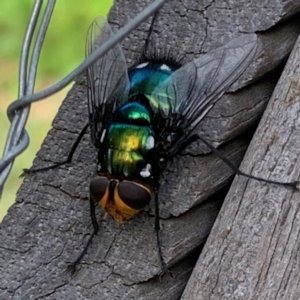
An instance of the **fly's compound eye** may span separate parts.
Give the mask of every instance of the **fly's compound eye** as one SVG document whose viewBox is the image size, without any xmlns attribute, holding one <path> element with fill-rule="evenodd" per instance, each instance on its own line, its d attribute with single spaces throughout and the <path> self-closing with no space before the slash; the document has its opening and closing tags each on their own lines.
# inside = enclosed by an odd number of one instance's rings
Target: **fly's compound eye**
<svg viewBox="0 0 300 300">
<path fill-rule="evenodd" d="M 121 200 L 127 205 L 131 208 L 139 210 L 143 208 L 150 202 L 151 198 L 151 193 L 150 189 L 145 186 L 142 185 L 135 182 L 125 181 L 123 181 L 119 183 L 118 188 L 118 193 Z"/>
<path fill-rule="evenodd" d="M 105 177 L 99 177 L 92 179 L 90 183 L 90 193 L 94 200 L 98 202 L 99 201 L 105 197 L 109 196 L 108 195 L 109 180 Z"/>
</svg>

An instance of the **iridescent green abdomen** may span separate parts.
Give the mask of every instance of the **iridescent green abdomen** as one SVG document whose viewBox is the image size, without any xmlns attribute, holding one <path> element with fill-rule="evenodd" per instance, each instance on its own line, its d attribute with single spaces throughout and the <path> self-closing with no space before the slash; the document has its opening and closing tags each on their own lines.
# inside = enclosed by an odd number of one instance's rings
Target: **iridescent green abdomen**
<svg viewBox="0 0 300 300">
<path fill-rule="evenodd" d="M 129 98 L 138 94 L 142 94 L 149 98 L 156 87 L 160 84 L 165 80 L 175 71 L 176 67 L 168 66 L 164 64 L 156 63 L 143 63 L 135 68 L 129 72 L 130 85 Z"/>
</svg>

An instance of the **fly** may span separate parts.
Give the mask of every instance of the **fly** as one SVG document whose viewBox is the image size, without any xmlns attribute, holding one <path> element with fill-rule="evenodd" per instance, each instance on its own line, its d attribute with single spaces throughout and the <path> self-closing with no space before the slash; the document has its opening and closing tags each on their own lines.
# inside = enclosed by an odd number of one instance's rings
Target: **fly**
<svg viewBox="0 0 300 300">
<path fill-rule="evenodd" d="M 218 100 L 246 69 L 255 56 L 257 45 L 257 38 L 255 34 L 248 34 L 231 41 L 224 46 L 208 53 L 182 66 L 173 62 L 158 60 L 143 61 L 128 70 L 122 49 L 118 44 L 86 70 L 87 85 L 89 124 L 85 126 L 74 144 L 66 161 L 42 169 L 25 171 L 29 173 L 51 169 L 71 161 L 74 152 L 89 125 L 91 132 L 91 138 L 98 155 L 98 173 L 90 182 L 90 206 L 92 223 L 94 229 L 83 251 L 70 268 L 73 273 L 99 228 L 95 213 L 95 203 L 97 203 L 119 223 L 125 223 L 141 210 L 146 207 L 153 197 L 155 202 L 155 228 L 160 260 L 163 272 L 168 272 L 168 268 L 163 258 L 159 230 L 159 202 L 158 197 L 160 176 L 168 161 L 181 152 L 188 145 L 196 140 L 200 140 L 221 158 L 238 174 L 261 181 L 295 187 L 298 182 L 286 183 L 268 180 L 243 173 L 216 149 L 194 132 L 195 128 Z M 104 18 L 97 18 L 89 28 L 86 44 L 86 56 L 90 55 L 112 35 L 112 30 Z"/>
</svg>

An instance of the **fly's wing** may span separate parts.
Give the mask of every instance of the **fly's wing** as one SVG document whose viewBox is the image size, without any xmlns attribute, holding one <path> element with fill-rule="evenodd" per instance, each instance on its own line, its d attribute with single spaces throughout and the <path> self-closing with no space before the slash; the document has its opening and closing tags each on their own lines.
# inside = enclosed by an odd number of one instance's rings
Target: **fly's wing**
<svg viewBox="0 0 300 300">
<path fill-rule="evenodd" d="M 154 124 L 161 124 L 160 133 L 168 143 L 167 148 L 170 154 L 175 154 L 179 150 L 181 146 L 188 138 L 192 131 L 199 123 L 217 101 L 225 92 L 232 85 L 248 66 L 253 59 L 257 48 L 257 36 L 253 33 L 233 40 L 224 46 L 201 56 L 172 73 L 171 76 L 156 88 L 150 98 L 150 104 L 155 113 L 155 119 Z"/>
<path fill-rule="evenodd" d="M 105 129 L 108 119 L 116 109 L 122 105 L 127 99 L 129 87 L 129 82 L 127 68 L 124 55 L 120 45 L 117 44 L 101 57 L 91 66 L 87 70 L 88 103 L 89 119 L 93 144 L 99 149 L 101 142 L 102 131 Z M 93 52 L 109 39 L 112 34 L 112 30 L 104 17 L 98 17 L 91 25 L 88 31 L 86 43 L 86 56 L 90 55 Z"/>
</svg>

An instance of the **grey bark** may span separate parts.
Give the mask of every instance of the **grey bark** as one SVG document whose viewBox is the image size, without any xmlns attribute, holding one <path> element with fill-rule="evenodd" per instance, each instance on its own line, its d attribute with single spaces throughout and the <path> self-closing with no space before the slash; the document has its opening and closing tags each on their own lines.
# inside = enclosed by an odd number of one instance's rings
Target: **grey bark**
<svg viewBox="0 0 300 300">
<path fill-rule="evenodd" d="M 187 286 L 182 299 L 296 299 L 300 299 L 300 289 L 299 274 L 300 262 L 299 258 L 300 242 L 299 232 L 300 228 L 299 214 L 300 208 L 300 196 L 299 191 L 274 185 L 267 185 L 237 177 L 234 181 L 227 195 L 217 220 Z M 242 168 L 253 175 L 260 174 L 266 178 L 284 181 L 293 181 L 299 179 L 299 152 L 300 144 L 299 140 L 300 126 L 299 122 L 300 58 L 300 35 L 288 61 L 242 163 Z"/>
<path fill-rule="evenodd" d="M 231 180 L 233 173 L 221 160 L 211 153 L 195 157 L 189 156 L 178 156 L 168 167 L 164 173 L 159 197 L 162 228 L 163 254 L 176 279 L 165 277 L 161 283 L 159 277 L 160 269 L 154 229 L 153 205 L 121 227 L 109 218 L 101 223 L 100 232 L 95 238 L 75 277 L 71 277 L 64 269 L 81 251 L 87 238 L 85 234 L 91 231 L 88 198 L 89 181 L 95 173 L 96 152 L 90 142 L 88 133 L 76 152 L 73 163 L 55 170 L 26 177 L 17 197 L 16 203 L 11 209 L 1 225 L 0 280 L 1 299 L 178 299 L 182 293 L 203 243 L 209 233 L 217 215 L 223 198 L 224 189 Z M 248 142 L 247 129 L 258 121 L 275 86 L 282 66 L 291 50 L 300 31 L 300 27 L 293 15 L 300 10 L 300 5 L 292 1 L 237 1 L 174 1 L 169 2 L 161 9 L 150 40 L 150 53 L 160 55 L 170 55 L 186 62 L 243 34 L 258 32 L 259 45 L 257 55 L 248 69 L 227 94 L 222 97 L 197 129 L 199 133 L 221 149 L 236 165 L 241 161 Z M 269 258 L 275 248 L 271 233 L 284 228 L 279 226 L 297 224 L 297 216 L 286 202 L 277 203 L 275 196 L 288 192 L 283 188 L 241 179 L 236 194 L 243 193 L 247 181 L 250 193 L 259 190 L 273 194 L 272 201 L 253 197 L 251 206 L 246 206 L 236 222 L 234 218 L 239 203 L 237 195 L 222 210 L 221 217 L 224 223 L 218 223 L 202 257 L 208 257 L 209 252 L 214 253 L 211 259 L 202 260 L 206 276 L 199 276 L 202 290 L 207 279 L 210 283 L 206 288 L 205 299 L 216 295 L 214 299 L 222 299 L 224 290 L 229 295 L 237 285 L 231 282 L 244 270 L 243 289 L 250 279 L 245 274 L 251 267 L 250 255 L 246 261 L 245 270 L 239 263 L 243 256 L 243 251 L 261 254 L 254 257 L 262 267 L 261 276 L 258 271 L 251 273 L 250 295 L 254 295 L 255 288 L 262 290 L 264 283 L 274 284 L 274 278 L 267 273 L 269 262 L 276 263 Z M 65 100 L 32 167 L 37 168 L 65 158 L 71 146 L 87 119 L 85 79 L 80 77 Z M 111 12 L 109 20 L 114 28 L 118 28 L 127 22 L 150 1 L 132 1 L 118 0 Z M 122 44 L 129 67 L 139 57 L 150 25 L 149 19 L 130 35 Z M 241 168 L 257 175 L 276 176 L 280 172 L 291 171 L 298 152 L 294 149 L 293 155 L 280 157 L 284 163 L 276 167 L 275 163 L 267 168 L 268 174 L 261 168 L 251 170 L 244 164 Z M 252 205 L 257 210 L 252 221 L 255 235 L 252 239 L 262 243 L 265 236 L 270 244 L 264 251 L 257 252 L 257 244 L 248 244 L 251 230 L 242 229 Z M 275 148 L 273 139 L 267 146 L 252 146 L 256 151 L 256 157 L 247 156 L 247 161 L 264 162 L 262 155 L 266 150 L 283 153 Z M 198 153 L 207 152 L 200 143 L 189 148 L 189 152 Z M 260 221 L 274 220 L 280 222 L 266 229 Z M 189 297 L 194 291 L 195 281 L 191 281 L 184 297 Z M 291 134 L 285 129 L 273 135 L 289 138 Z M 240 241 L 229 245 L 226 235 L 234 239 L 240 235 Z M 285 109 L 277 109 L 282 115 L 293 102 L 286 102 Z M 213 256 L 220 258 L 214 271 Z M 265 128 L 266 133 L 274 129 L 268 122 Z M 239 268 L 229 269 L 232 259 Z M 224 252 L 229 261 L 223 267 Z M 286 178 L 282 176 L 277 179 L 295 179 L 292 175 Z M 292 221 L 284 223 L 278 216 Z M 97 212 L 100 220 L 102 215 L 99 208 Z M 276 121 L 284 122 L 280 115 Z M 233 258 L 230 253 L 239 255 Z"/>
</svg>

